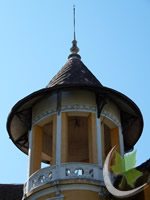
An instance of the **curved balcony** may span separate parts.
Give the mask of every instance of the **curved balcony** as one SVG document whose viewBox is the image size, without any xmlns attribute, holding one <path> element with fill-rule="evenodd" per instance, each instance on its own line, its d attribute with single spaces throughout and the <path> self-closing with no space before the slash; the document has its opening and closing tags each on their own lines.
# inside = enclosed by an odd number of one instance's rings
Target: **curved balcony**
<svg viewBox="0 0 150 200">
<path fill-rule="evenodd" d="M 97 165 L 88 163 L 64 163 L 59 166 L 54 165 L 52 166 L 41 169 L 32 175 L 24 186 L 24 195 L 36 188 L 37 188 L 45 184 L 51 183 L 55 181 L 73 179 L 82 179 L 93 180 L 103 182 L 102 168 L 101 170 Z"/>
</svg>

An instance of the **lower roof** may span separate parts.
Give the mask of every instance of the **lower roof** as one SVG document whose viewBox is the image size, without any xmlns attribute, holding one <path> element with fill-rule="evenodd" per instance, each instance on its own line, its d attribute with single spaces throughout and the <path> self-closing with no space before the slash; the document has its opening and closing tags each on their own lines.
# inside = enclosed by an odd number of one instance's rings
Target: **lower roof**
<svg viewBox="0 0 150 200">
<path fill-rule="evenodd" d="M 23 184 L 0 184 L 0 200 L 21 200 L 23 196 Z"/>
</svg>

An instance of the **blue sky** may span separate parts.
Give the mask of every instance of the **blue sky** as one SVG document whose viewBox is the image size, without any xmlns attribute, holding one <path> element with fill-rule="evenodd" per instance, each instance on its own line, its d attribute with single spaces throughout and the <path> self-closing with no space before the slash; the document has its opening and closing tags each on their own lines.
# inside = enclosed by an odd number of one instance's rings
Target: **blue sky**
<svg viewBox="0 0 150 200">
<path fill-rule="evenodd" d="M 65 63 L 67 59 L 73 38 L 73 14 L 72 10 L 74 3 L 76 6 L 76 33 L 81 56 L 84 63 L 95 75 L 103 85 L 117 90 L 123 93 L 133 100 L 138 106 L 143 114 L 144 122 L 144 128 L 143 133 L 135 148 L 137 151 L 137 165 L 138 165 L 150 158 L 149 148 L 150 144 L 150 132 L 149 128 L 150 122 L 149 116 L 150 112 L 150 80 L 149 76 L 150 72 L 150 0 L 92 0 L 94 1 L 68 0 L 55 1 L 49 0 L 6 0 L 4 1 L 0 0 L 0 85 L 1 89 L 0 108 L 0 134 L 1 138 L 0 143 L 1 158 L 0 173 L 0 183 L 22 183 L 26 182 L 28 161 L 27 156 L 17 149 L 9 138 L 6 129 L 6 123 L 8 114 L 15 103 L 29 94 L 35 91 L 45 87 L 52 78 Z"/>
</svg>

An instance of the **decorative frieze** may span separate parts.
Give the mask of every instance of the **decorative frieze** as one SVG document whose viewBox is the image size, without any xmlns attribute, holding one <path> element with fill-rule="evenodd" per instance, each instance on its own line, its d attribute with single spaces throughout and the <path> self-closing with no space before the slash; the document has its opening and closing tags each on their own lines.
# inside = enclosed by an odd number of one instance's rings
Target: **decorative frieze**
<svg viewBox="0 0 150 200">
<path fill-rule="evenodd" d="M 43 119 L 56 113 L 57 112 L 57 108 L 55 107 L 56 108 L 52 108 L 43 112 L 42 112 L 38 115 L 33 117 L 32 122 L 32 126 L 36 124 Z"/>
<path fill-rule="evenodd" d="M 65 105 L 61 106 L 61 112 L 69 112 L 74 111 L 89 112 L 94 112 L 95 114 L 96 110 L 96 106 L 90 105 L 84 104 L 86 105 L 80 104 L 71 104 L 73 105 L 69 104 L 71 105 Z M 36 116 L 33 117 L 32 122 L 32 126 L 36 124 L 40 121 L 47 117 L 48 117 L 56 113 L 57 113 L 57 109 L 56 107 L 54 108 L 55 107 L 51 108 L 50 109 L 43 112 L 42 112 Z"/>
<path fill-rule="evenodd" d="M 108 111 L 106 110 L 102 110 L 101 115 L 102 116 L 103 116 L 109 119 L 110 120 L 119 127 L 120 126 L 121 126 L 120 120 L 118 119 Z"/>
</svg>

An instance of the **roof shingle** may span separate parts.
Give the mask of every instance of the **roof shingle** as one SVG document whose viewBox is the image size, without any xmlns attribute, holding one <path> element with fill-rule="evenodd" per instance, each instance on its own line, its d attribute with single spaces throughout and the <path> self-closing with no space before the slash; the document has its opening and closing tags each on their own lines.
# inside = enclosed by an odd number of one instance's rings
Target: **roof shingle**
<svg viewBox="0 0 150 200">
<path fill-rule="evenodd" d="M 47 86 L 47 88 L 49 88 L 58 85 L 78 85 L 95 86 L 102 86 L 102 85 L 99 81 L 88 69 L 83 63 L 80 59 L 76 58 L 71 58 L 73 59 L 69 59 L 67 62 L 61 69 L 52 79 Z"/>
</svg>

